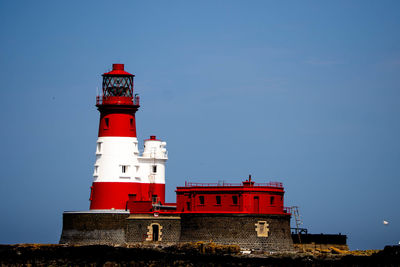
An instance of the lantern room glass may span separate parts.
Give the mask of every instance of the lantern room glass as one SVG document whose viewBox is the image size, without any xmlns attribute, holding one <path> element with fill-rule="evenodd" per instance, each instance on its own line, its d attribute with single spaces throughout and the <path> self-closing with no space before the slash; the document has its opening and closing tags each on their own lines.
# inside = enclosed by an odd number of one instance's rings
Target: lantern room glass
<svg viewBox="0 0 400 267">
<path fill-rule="evenodd" d="M 104 76 L 103 81 L 103 96 L 109 96 L 128 97 L 132 97 L 133 95 L 133 77 L 127 76 Z"/>
</svg>

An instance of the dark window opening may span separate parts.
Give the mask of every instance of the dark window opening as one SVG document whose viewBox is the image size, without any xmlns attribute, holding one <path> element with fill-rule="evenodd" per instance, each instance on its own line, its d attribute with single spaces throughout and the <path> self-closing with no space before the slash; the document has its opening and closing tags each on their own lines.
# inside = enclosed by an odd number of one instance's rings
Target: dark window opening
<svg viewBox="0 0 400 267">
<path fill-rule="evenodd" d="M 159 239 L 159 226 L 155 224 L 153 226 L 152 224 L 152 229 L 153 235 L 152 240 L 154 241 L 158 241 Z"/>
<path fill-rule="evenodd" d="M 232 196 L 232 199 L 233 205 L 237 205 L 238 203 L 238 197 L 236 196 Z"/>
<path fill-rule="evenodd" d="M 134 126 L 133 119 L 130 119 L 130 127 L 133 128 L 134 128 Z"/>
<path fill-rule="evenodd" d="M 121 168 L 122 166 L 121 170 L 122 168 L 122 173 L 126 173 L 128 169 L 128 166 L 126 165 L 122 165 Z"/>
<path fill-rule="evenodd" d="M 187 210 L 190 211 L 191 210 L 190 207 L 190 202 L 187 202 Z"/>
<path fill-rule="evenodd" d="M 104 119 L 105 123 L 105 128 L 109 128 L 109 118 L 106 118 Z"/>
<path fill-rule="evenodd" d="M 157 203 L 158 201 L 158 196 L 156 195 L 152 195 L 152 201 L 153 203 Z"/>
<path fill-rule="evenodd" d="M 221 196 L 216 196 L 216 203 L 217 205 L 221 205 Z"/>
<path fill-rule="evenodd" d="M 153 165 L 152 168 L 152 172 L 155 173 L 157 172 L 157 165 Z"/>
<path fill-rule="evenodd" d="M 92 185 L 91 188 L 89 189 L 91 189 L 90 193 L 90 197 L 89 200 L 92 201 L 93 199 L 93 190 L 94 192 L 93 187 Z"/>
<path fill-rule="evenodd" d="M 199 196 L 200 205 L 204 205 L 204 196 Z"/>
<path fill-rule="evenodd" d="M 271 196 L 270 201 L 270 205 L 273 205 L 274 203 L 274 196 Z"/>
</svg>

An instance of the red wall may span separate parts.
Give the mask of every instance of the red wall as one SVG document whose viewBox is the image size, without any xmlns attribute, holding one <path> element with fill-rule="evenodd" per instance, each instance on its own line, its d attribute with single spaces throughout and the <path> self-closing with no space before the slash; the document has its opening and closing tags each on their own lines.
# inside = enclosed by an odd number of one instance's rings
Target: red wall
<svg viewBox="0 0 400 267">
<path fill-rule="evenodd" d="M 136 137 L 136 128 L 135 113 L 133 112 L 127 113 L 129 112 L 123 111 L 108 110 L 101 112 L 98 137 L 109 136 L 132 137 Z M 106 121 L 108 120 L 108 126 Z"/>
<path fill-rule="evenodd" d="M 177 190 L 177 212 L 227 212 L 250 213 L 273 214 L 280 214 L 284 213 L 283 206 L 283 197 L 284 193 L 283 188 L 253 187 L 239 187 L 235 188 L 231 187 L 210 187 L 206 188 L 194 187 L 179 187 Z M 237 204 L 233 204 L 233 196 L 237 196 Z M 200 196 L 204 197 L 204 204 L 200 204 Z M 221 200 L 220 204 L 217 204 L 217 196 L 219 196 Z M 273 203 L 271 203 L 271 198 L 273 197 Z"/>
<path fill-rule="evenodd" d="M 91 189 L 92 189 L 90 199 L 90 209 L 121 209 L 125 211 L 129 195 L 136 194 L 135 200 L 140 201 L 151 201 L 152 195 L 157 195 L 161 203 L 165 203 L 165 184 L 134 183 L 128 182 L 94 182 Z"/>
</svg>

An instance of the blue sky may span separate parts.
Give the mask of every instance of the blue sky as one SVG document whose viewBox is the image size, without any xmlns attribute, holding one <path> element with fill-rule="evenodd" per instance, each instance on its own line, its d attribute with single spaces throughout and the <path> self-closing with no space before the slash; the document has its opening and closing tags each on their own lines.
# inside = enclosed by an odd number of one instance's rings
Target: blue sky
<svg viewBox="0 0 400 267">
<path fill-rule="evenodd" d="M 399 1 L 393 1 L 138 1 L 0 1 L 0 71 L 1 87 L 0 109 L 2 116 L 0 163 L 1 168 L 0 191 L 0 243 L 57 243 L 61 232 L 63 210 L 88 210 L 89 189 L 91 185 L 99 116 L 95 106 L 96 88 L 101 86 L 101 74 L 110 68 L 112 63 L 124 63 L 127 70 L 136 75 L 136 91 L 141 97 L 141 107 L 137 115 L 138 137 L 140 141 L 154 134 L 166 141 L 169 154 L 167 169 L 167 201 L 175 201 L 174 188 L 188 180 L 196 182 L 239 182 L 251 174 L 257 182 L 280 181 L 286 186 L 285 206 L 299 205 L 304 225 L 312 233 L 347 233 L 351 249 L 379 248 L 400 242 L 400 214 L 398 204 L 400 181 L 400 34 Z M 381 223 L 384 219 L 390 222 L 386 227 Z"/>
</svg>

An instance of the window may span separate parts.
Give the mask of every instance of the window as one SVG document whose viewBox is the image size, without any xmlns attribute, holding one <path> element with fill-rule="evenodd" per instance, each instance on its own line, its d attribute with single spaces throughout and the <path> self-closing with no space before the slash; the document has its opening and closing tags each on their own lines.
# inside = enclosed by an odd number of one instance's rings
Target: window
<svg viewBox="0 0 400 267">
<path fill-rule="evenodd" d="M 255 231 L 257 232 L 257 237 L 268 237 L 269 229 L 269 224 L 265 221 L 258 221 L 256 225 Z"/>
<path fill-rule="evenodd" d="M 106 118 L 104 119 L 105 123 L 105 127 L 106 129 L 109 128 L 109 118 Z"/>
<path fill-rule="evenodd" d="M 158 201 L 158 196 L 156 195 L 152 195 L 152 201 L 153 203 L 157 203 Z"/>
<path fill-rule="evenodd" d="M 204 205 L 204 196 L 199 196 L 199 199 L 200 205 Z"/>
<path fill-rule="evenodd" d="M 94 169 L 95 174 L 98 174 L 98 166 L 95 166 L 95 171 Z"/>
<path fill-rule="evenodd" d="M 121 169 L 122 173 L 127 173 L 128 169 L 128 166 L 126 165 L 121 165 Z"/>
<path fill-rule="evenodd" d="M 97 152 L 101 152 L 101 147 L 102 143 L 100 142 L 98 142 L 97 145 Z"/>
<path fill-rule="evenodd" d="M 134 127 L 134 122 L 132 118 L 130 120 L 130 128 L 133 129 Z"/>
<path fill-rule="evenodd" d="M 110 76 L 105 76 L 103 79 L 103 88 L 104 96 L 117 96 L 128 97 L 132 97 L 133 91 L 133 77 Z"/>
<path fill-rule="evenodd" d="M 232 196 L 232 201 L 233 205 L 237 205 L 238 203 L 238 197 L 236 196 Z"/>
<path fill-rule="evenodd" d="M 157 165 L 152 165 L 152 172 L 155 173 L 157 172 Z"/>
<path fill-rule="evenodd" d="M 221 205 L 221 196 L 216 196 L 216 203 L 217 205 Z"/>
<path fill-rule="evenodd" d="M 274 196 L 271 196 L 270 199 L 270 205 L 273 205 L 274 203 Z"/>
</svg>

